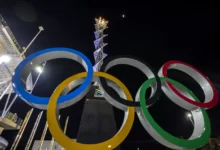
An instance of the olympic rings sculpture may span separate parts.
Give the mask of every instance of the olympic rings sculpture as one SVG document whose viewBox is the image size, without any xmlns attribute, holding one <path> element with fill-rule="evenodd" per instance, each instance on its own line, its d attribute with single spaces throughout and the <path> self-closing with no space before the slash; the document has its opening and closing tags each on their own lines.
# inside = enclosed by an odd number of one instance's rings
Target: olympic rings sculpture
<svg viewBox="0 0 220 150">
<path fill-rule="evenodd" d="M 93 72 L 91 63 L 87 57 L 81 53 L 75 50 L 67 48 L 51 48 L 32 54 L 20 63 L 16 69 L 12 79 L 14 89 L 18 96 L 34 107 L 42 109 L 47 109 L 47 119 L 50 132 L 57 142 L 63 147 L 68 150 L 74 149 L 85 150 L 107 150 L 116 148 L 126 138 L 132 127 L 134 120 L 134 113 L 136 112 L 141 123 L 148 133 L 156 140 L 164 146 L 174 149 L 193 149 L 201 147 L 207 143 L 211 134 L 210 123 L 208 116 L 205 110 L 214 107 L 218 102 L 218 92 L 211 81 L 197 69 L 190 65 L 179 61 L 168 61 L 163 65 L 157 74 L 153 70 L 150 66 L 143 61 L 133 57 L 127 56 L 119 56 L 110 58 L 104 61 L 99 72 Z M 72 140 L 65 135 L 60 128 L 59 125 L 56 112 L 60 109 L 74 104 L 84 97 L 90 88 L 92 82 L 100 82 L 100 89 L 103 91 L 105 99 L 114 106 L 124 111 L 125 112 L 124 123 L 116 135 L 110 139 L 104 142 L 96 144 L 84 144 L 78 143 Z M 63 81 L 55 90 L 50 98 L 43 98 L 31 95 L 22 88 L 22 84 L 20 78 L 25 79 L 28 75 L 33 67 L 43 62 L 57 58 L 68 58 L 77 61 L 83 65 L 86 71 L 72 76 Z M 162 91 L 168 98 L 181 107 L 187 110 L 191 111 L 194 122 L 194 129 L 190 138 L 186 140 L 175 137 L 162 129 L 154 120 L 151 116 L 147 107 L 151 107 L 159 98 Z M 109 70 L 112 67 L 121 64 L 129 65 L 140 69 L 145 74 L 148 79 L 142 84 L 137 93 L 134 101 L 126 86 L 117 78 L 105 72 Z M 167 70 L 173 68 L 184 72 L 191 76 L 202 88 L 205 95 L 205 100 L 202 104 L 195 95 L 187 87 L 176 81 L 168 78 L 167 74 Z M 152 87 L 150 98 L 145 99 L 145 94 L 148 87 Z M 78 88 L 69 94 L 63 96 L 59 96 L 63 93 L 67 93 L 77 86 L 80 86 Z M 110 91 L 110 87 L 114 89 L 118 95 Z"/>
<path fill-rule="evenodd" d="M 47 105 L 49 100 L 49 97 L 41 97 L 35 96 L 26 91 L 23 87 L 20 78 L 25 81 L 32 70 L 38 65 L 49 60 L 60 58 L 65 58 L 74 60 L 80 63 L 85 68 L 88 73 L 88 75 L 81 86 L 72 92 L 64 96 L 60 96 L 58 101 L 59 107 L 60 108 L 64 108 L 69 106 L 72 105 L 78 101 L 76 100 L 74 101 L 70 99 L 76 98 L 79 100 L 85 95 L 84 90 L 87 91 L 90 89 L 90 85 L 93 74 L 93 70 L 92 65 L 90 61 L 85 55 L 80 52 L 73 49 L 67 48 L 51 48 L 40 51 L 39 51 L 29 56 L 20 63 L 15 70 L 14 74 L 12 77 L 13 88 L 16 93 L 17 93 L 19 97 L 32 106 L 41 109 L 47 109 Z M 82 97 L 77 96 L 81 93 Z"/>
</svg>

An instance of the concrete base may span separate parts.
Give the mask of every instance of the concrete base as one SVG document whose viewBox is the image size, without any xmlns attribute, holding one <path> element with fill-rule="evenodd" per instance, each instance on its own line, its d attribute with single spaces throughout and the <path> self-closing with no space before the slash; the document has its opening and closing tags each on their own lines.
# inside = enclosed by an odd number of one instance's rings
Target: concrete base
<svg viewBox="0 0 220 150">
<path fill-rule="evenodd" d="M 77 139 L 78 142 L 88 144 L 93 144 L 105 141 L 109 139 L 114 136 L 117 132 L 116 124 L 114 116 L 112 105 L 111 105 L 104 99 L 87 99 L 85 103 L 80 125 L 78 134 Z M 114 150 L 120 150 L 120 148 L 119 147 Z"/>
</svg>

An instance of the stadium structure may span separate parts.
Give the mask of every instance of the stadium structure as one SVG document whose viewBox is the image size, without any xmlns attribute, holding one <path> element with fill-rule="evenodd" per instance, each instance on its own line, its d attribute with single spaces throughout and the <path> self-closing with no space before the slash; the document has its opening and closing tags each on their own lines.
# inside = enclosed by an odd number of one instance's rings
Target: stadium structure
<svg viewBox="0 0 220 150">
<path fill-rule="evenodd" d="M 39 31 L 27 46 L 22 48 L 19 44 L 3 17 L 0 14 L 0 73 L 0 98 L 1 106 L 3 103 L 3 108 L 1 108 L 0 113 L 0 136 L 4 129 L 5 130 L 18 130 L 20 127 L 23 121 L 22 119 L 18 117 L 16 113 L 12 114 L 14 113 L 9 112 L 10 109 L 14 103 L 17 97 L 18 96 L 13 94 L 14 92 L 11 85 L 11 78 L 14 71 L 14 70 L 17 66 L 25 57 L 25 53 L 35 40 L 38 36 L 43 30 L 43 27 L 39 27 Z M 26 85 L 26 89 L 30 91 L 32 91 L 33 87 L 32 76 L 31 73 L 26 81 L 22 81 Z M 3 149 L 7 146 L 7 141 L 2 137 L 0 137 L 0 144 Z M 12 94 L 14 96 L 11 101 Z"/>
</svg>

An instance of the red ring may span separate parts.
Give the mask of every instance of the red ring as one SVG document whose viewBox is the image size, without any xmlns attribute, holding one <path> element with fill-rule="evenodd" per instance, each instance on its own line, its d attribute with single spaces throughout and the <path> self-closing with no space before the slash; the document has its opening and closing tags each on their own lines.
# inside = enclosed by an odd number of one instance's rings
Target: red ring
<svg viewBox="0 0 220 150">
<path fill-rule="evenodd" d="M 197 106 L 204 108 L 211 108 L 215 106 L 216 104 L 217 106 L 218 100 L 218 94 L 217 90 L 214 86 L 212 82 L 202 73 L 199 70 L 188 64 L 180 61 L 172 60 L 167 62 L 163 65 L 162 70 L 162 75 L 167 78 L 168 77 L 167 72 L 168 69 L 170 65 L 177 64 L 182 64 L 191 68 L 195 70 L 196 71 L 206 79 L 210 85 L 213 91 L 213 96 L 212 100 L 206 103 L 197 102 L 192 100 L 188 98 L 182 94 L 177 90 L 176 89 L 171 83 L 167 82 L 166 82 L 169 88 L 177 95 L 181 98 L 189 103 L 190 103 Z"/>
</svg>

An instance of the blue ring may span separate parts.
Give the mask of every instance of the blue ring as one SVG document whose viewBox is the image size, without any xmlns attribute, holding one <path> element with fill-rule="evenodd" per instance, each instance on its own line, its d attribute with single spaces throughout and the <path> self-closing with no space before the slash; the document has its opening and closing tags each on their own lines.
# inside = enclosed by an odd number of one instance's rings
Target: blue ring
<svg viewBox="0 0 220 150">
<path fill-rule="evenodd" d="M 68 48 L 49 48 L 35 53 L 29 56 L 20 63 L 16 68 L 13 76 L 12 77 L 13 88 L 15 92 L 19 97 L 28 102 L 36 104 L 40 104 L 47 105 L 49 101 L 50 98 L 48 97 L 41 97 L 35 96 L 27 92 L 23 87 L 20 79 L 20 75 L 24 67 L 35 58 L 41 55 L 49 52 L 60 51 L 64 51 L 73 53 L 76 55 L 80 56 L 85 62 L 88 68 L 87 70 L 88 70 L 87 76 L 84 81 L 82 85 L 72 92 L 64 96 L 60 96 L 58 100 L 58 104 L 68 101 L 76 97 L 84 91 L 90 84 L 92 80 L 93 76 L 93 68 L 91 63 L 89 59 L 82 53 L 76 50 Z"/>
</svg>

